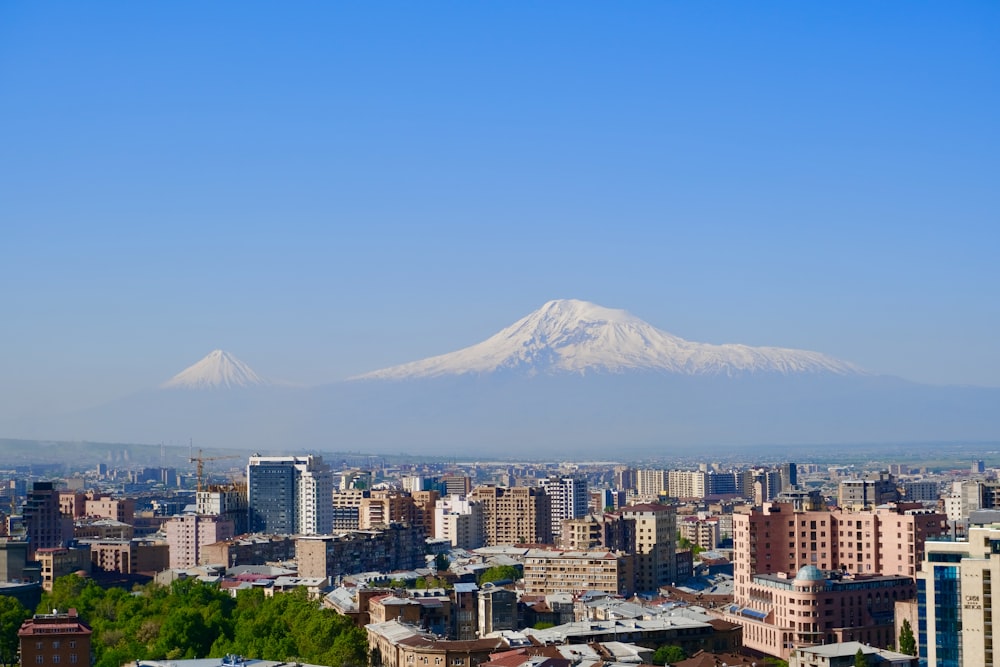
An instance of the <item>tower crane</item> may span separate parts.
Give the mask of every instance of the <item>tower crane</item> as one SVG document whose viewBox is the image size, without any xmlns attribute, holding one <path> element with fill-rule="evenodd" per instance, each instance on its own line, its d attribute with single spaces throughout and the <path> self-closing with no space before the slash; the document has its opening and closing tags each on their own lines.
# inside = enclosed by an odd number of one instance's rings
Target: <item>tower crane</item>
<svg viewBox="0 0 1000 667">
<path fill-rule="evenodd" d="M 205 461 L 213 461 L 229 459 L 236 459 L 241 457 L 236 455 L 232 455 L 208 457 L 202 455 L 203 451 L 199 448 L 198 456 L 189 456 L 189 463 L 197 462 L 196 472 L 197 470 L 197 491 L 202 492 L 202 485 L 204 466 Z"/>
</svg>

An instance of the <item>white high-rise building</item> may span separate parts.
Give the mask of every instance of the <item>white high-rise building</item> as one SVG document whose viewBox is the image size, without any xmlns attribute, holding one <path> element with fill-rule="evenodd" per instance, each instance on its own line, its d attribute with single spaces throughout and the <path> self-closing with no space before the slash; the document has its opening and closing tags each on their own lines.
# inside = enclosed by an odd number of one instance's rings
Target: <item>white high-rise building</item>
<svg viewBox="0 0 1000 667">
<path fill-rule="evenodd" d="M 333 517 L 333 474 L 320 456 L 268 456 L 252 455 L 247 470 L 250 531 L 276 534 L 328 534 L 332 531 Z"/>
<path fill-rule="evenodd" d="M 587 515 L 589 502 L 588 485 L 585 479 L 574 476 L 553 476 L 542 480 L 540 484 L 551 499 L 551 525 L 554 533 L 559 533 L 562 520 L 567 519 L 579 518 Z"/>
<path fill-rule="evenodd" d="M 446 498 L 437 500 L 435 504 L 434 537 L 438 539 L 449 539 L 453 546 L 468 549 L 481 548 L 485 542 L 485 532 L 483 520 L 483 508 L 480 502 L 472 501 L 460 496 L 454 495 Z"/>
</svg>

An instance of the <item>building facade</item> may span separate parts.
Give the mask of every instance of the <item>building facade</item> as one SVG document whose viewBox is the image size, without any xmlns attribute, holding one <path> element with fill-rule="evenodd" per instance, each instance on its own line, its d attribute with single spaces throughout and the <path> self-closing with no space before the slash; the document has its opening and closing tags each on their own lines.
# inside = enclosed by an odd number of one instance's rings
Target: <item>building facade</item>
<svg viewBox="0 0 1000 667">
<path fill-rule="evenodd" d="M 31 665 L 59 665 L 87 667 L 91 664 L 91 628 L 79 618 L 75 608 L 65 613 L 37 614 L 23 623 L 18 632 L 21 664 L 26 666 Z"/>
<path fill-rule="evenodd" d="M 268 456 L 252 455 L 249 460 L 247 470 L 249 531 L 276 534 L 327 534 L 332 530 L 333 520 L 332 496 L 333 490 L 333 474 L 320 456 Z"/>
<path fill-rule="evenodd" d="M 510 544 L 552 544 L 551 509 L 550 499 L 543 489 L 531 487 L 511 487 L 481 486 L 473 490 L 468 497 L 472 500 L 481 503 L 483 514 L 485 545 L 490 546 Z"/>
</svg>

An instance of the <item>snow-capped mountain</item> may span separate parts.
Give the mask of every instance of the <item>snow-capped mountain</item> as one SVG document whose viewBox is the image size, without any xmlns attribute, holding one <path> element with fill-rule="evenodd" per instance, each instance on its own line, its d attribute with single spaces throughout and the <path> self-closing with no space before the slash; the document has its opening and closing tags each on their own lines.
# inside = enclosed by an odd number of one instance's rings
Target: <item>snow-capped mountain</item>
<svg viewBox="0 0 1000 667">
<path fill-rule="evenodd" d="M 272 384 L 252 370 L 248 365 L 227 352 L 222 350 L 214 350 L 202 359 L 161 385 L 164 389 L 204 389 L 264 386 Z"/>
<path fill-rule="evenodd" d="M 753 347 L 737 344 L 715 345 L 688 341 L 656 328 L 623 310 L 611 309 L 580 300 L 554 300 L 482 342 L 454 352 L 364 374 L 353 379 L 403 379 L 485 374 L 508 370 L 532 374 L 619 373 L 632 370 L 655 371 L 687 375 L 737 375 L 749 373 L 774 373 L 786 375 L 803 373 L 862 374 L 862 370 L 854 365 L 817 352 L 773 347 Z"/>
</svg>

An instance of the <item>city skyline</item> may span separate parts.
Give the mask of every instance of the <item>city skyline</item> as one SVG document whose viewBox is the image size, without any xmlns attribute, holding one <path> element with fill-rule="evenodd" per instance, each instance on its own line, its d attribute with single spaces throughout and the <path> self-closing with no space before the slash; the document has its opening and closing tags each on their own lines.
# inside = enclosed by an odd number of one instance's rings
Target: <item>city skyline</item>
<svg viewBox="0 0 1000 667">
<path fill-rule="evenodd" d="M 215 348 L 228 350 L 263 375 L 305 385 L 330 382 L 473 345 L 551 299 L 578 298 L 621 309 L 686 340 L 815 350 L 883 374 L 923 383 L 1000 386 L 995 263 L 1000 55 L 991 32 L 1000 16 L 995 4 L 934 5 L 732 6 L 721 12 L 700 5 L 572 6 L 316 6 L 278 9 L 257 5 L 65 6 L 12 3 L 0 7 L 0 121 L 6 129 L 0 175 L 5 328 L 0 333 L 0 417 L 50 413 L 94 406 L 164 382 Z"/>
</svg>

